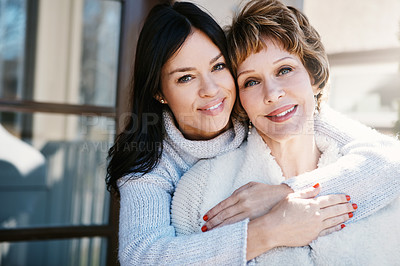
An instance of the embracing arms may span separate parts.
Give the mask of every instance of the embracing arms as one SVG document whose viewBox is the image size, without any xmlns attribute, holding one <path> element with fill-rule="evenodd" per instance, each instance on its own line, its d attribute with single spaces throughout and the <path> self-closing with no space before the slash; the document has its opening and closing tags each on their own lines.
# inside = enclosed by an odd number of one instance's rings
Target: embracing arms
<svg viewBox="0 0 400 266">
<path fill-rule="evenodd" d="M 394 199 L 400 195 L 400 149 L 399 142 L 345 117 L 329 109 L 328 115 L 316 121 L 315 125 L 316 131 L 321 133 L 334 140 L 338 145 L 343 156 L 336 162 L 308 173 L 289 179 L 284 182 L 294 190 L 288 190 L 287 185 L 271 186 L 260 183 L 250 183 L 237 190 L 228 198 L 206 213 L 209 220 L 206 225 L 210 229 L 216 226 L 233 223 L 247 217 L 251 220 L 269 211 L 279 200 L 283 199 L 292 191 L 298 191 L 310 187 L 316 183 L 321 183 L 321 195 L 343 193 L 351 196 L 351 201 L 357 203 L 358 210 L 354 212 L 354 217 L 349 222 L 355 221 L 371 214 L 390 203 Z M 328 233 L 334 230 L 324 230 L 321 235 Z"/>
<path fill-rule="evenodd" d="M 318 236 L 322 226 L 330 226 L 323 223 L 318 211 L 322 205 L 347 202 L 346 198 L 341 195 L 329 196 L 332 201 L 318 202 L 313 199 L 303 199 L 319 193 L 319 188 L 311 190 L 303 194 L 294 195 L 272 210 L 269 214 L 254 219 L 250 222 L 246 219 L 239 222 L 209 231 L 182 236 L 177 236 L 175 228 L 171 224 L 170 210 L 171 206 L 171 189 L 170 184 L 160 177 L 155 177 L 142 180 L 126 182 L 120 189 L 121 199 L 119 242 L 119 257 L 121 265 L 156 264 L 177 264 L 181 265 L 206 263 L 217 264 L 243 265 L 248 260 L 276 246 L 285 245 L 301 246 L 307 244 Z M 323 216 L 337 216 L 337 212 L 334 214 L 327 212 Z M 305 231 L 301 224 L 307 224 L 309 230 Z M 348 209 L 342 208 L 341 213 L 347 213 Z M 300 236 L 295 239 L 291 238 L 292 234 Z M 309 210 L 307 216 L 303 213 L 305 209 Z M 284 214 L 285 222 L 280 221 Z"/>
<path fill-rule="evenodd" d="M 396 198 L 400 196 L 400 142 L 393 138 L 386 136 L 375 131 L 328 108 L 324 115 L 319 119 L 315 121 L 315 130 L 327 136 L 337 142 L 343 155 L 339 160 L 334 163 L 288 180 L 285 183 L 290 186 L 293 190 L 298 191 L 316 182 L 321 183 L 321 195 L 337 193 L 344 193 L 352 196 L 352 201 L 358 204 L 358 209 L 353 218 L 348 222 L 354 222 L 371 214 L 384 207 Z"/>
<path fill-rule="evenodd" d="M 120 235 L 120 245 L 119 256 L 122 265 L 147 263 L 178 264 L 211 262 L 216 263 L 244 264 L 248 260 L 266 251 L 273 246 L 282 245 L 283 241 L 282 234 L 277 236 L 281 230 L 288 230 L 283 223 L 276 223 L 276 219 L 282 215 L 282 210 L 297 206 L 310 206 L 311 202 L 299 202 L 286 196 L 292 191 L 285 185 L 280 185 L 277 195 L 273 200 L 275 204 L 266 208 L 249 208 L 262 211 L 249 219 L 240 218 L 241 222 L 229 221 L 234 224 L 187 236 L 176 236 L 175 228 L 171 225 L 170 206 L 174 188 L 165 178 L 156 176 L 148 181 L 130 181 L 121 187 Z M 360 206 L 355 215 L 361 211 L 360 217 L 367 215 L 383 207 L 399 194 L 400 166 L 400 156 L 390 156 L 390 149 L 396 150 L 397 143 L 392 139 L 384 137 L 376 133 L 367 141 L 357 139 L 348 127 L 348 132 L 330 127 L 330 123 L 320 125 L 322 130 L 327 130 L 331 133 L 335 133 L 332 138 L 342 143 L 342 151 L 344 155 L 337 163 L 347 166 L 347 170 L 340 171 L 343 183 L 339 182 L 339 187 L 332 185 L 337 176 L 333 174 L 333 169 L 326 170 L 317 175 L 294 178 L 292 183 L 287 184 L 295 191 L 311 186 L 318 182 L 321 184 L 321 194 L 327 194 L 331 188 L 332 193 L 342 193 L 350 195 L 353 201 Z M 346 213 L 351 212 L 351 204 L 343 204 L 349 207 L 342 208 L 341 220 L 334 221 L 339 225 L 346 220 Z M 263 189 L 259 189 L 257 193 L 248 193 L 256 198 L 260 195 L 267 195 Z M 319 232 L 313 232 L 314 236 L 307 236 L 304 241 L 311 241 L 313 237 L 317 237 Z M 259 202 L 254 201 L 255 206 L 262 207 Z M 304 217 L 295 215 L 293 210 L 293 217 Z M 301 245 L 301 241 L 292 244 Z M 349 184 L 343 181 L 352 180 Z M 238 206 L 237 212 L 242 213 Z M 362 206 L 368 201 L 368 206 Z M 362 175 L 358 174 L 362 168 Z M 262 214 L 269 211 L 269 215 Z M 209 220 L 213 220 L 210 214 Z"/>
<path fill-rule="evenodd" d="M 245 263 L 245 253 L 247 228 L 248 220 L 205 233 L 177 237 L 174 228 L 171 224 L 170 215 L 171 195 L 166 184 L 149 181 L 129 181 L 120 188 L 121 198 L 119 237 L 119 257 L 121 265 L 154 265 L 158 264 L 165 265 L 178 265 L 206 263 L 221 263 L 239 265 Z"/>
</svg>

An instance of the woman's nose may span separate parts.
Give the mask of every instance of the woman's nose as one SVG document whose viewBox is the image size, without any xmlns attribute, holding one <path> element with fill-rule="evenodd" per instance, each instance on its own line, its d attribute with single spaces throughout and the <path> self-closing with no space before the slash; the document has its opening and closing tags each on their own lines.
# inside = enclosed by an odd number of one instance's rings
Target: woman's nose
<svg viewBox="0 0 400 266">
<path fill-rule="evenodd" d="M 218 94 L 219 89 L 220 89 L 218 84 L 214 78 L 209 76 L 204 76 L 201 81 L 199 93 L 201 97 L 212 97 Z"/>
<path fill-rule="evenodd" d="M 264 95 L 264 103 L 267 104 L 271 104 L 276 102 L 285 95 L 285 92 L 282 86 L 279 85 L 279 83 L 272 81 L 268 82 L 266 82 L 263 89 Z"/>
</svg>

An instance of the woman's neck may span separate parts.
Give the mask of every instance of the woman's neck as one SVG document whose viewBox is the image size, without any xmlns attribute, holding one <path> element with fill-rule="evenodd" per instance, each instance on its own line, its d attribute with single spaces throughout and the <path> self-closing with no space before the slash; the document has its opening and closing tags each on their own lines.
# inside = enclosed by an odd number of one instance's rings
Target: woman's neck
<svg viewBox="0 0 400 266">
<path fill-rule="evenodd" d="M 267 144 L 271 150 L 271 154 L 274 156 L 276 161 L 281 168 L 283 174 L 286 179 L 299 175 L 306 172 L 311 171 L 317 168 L 318 161 L 321 155 L 321 153 L 317 147 L 315 140 L 314 135 L 306 134 L 308 135 L 298 135 L 288 140 L 284 141 L 276 141 L 269 139 L 263 139 Z"/>
</svg>

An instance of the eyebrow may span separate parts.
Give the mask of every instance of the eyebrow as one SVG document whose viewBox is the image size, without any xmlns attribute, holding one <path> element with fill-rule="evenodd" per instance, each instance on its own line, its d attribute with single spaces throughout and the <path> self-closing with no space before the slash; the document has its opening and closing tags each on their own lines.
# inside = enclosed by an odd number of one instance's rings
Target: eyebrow
<svg viewBox="0 0 400 266">
<path fill-rule="evenodd" d="M 273 66 L 274 65 L 286 59 L 293 59 L 292 57 L 288 56 L 281 58 L 273 62 Z M 254 70 L 246 70 L 242 72 L 241 72 L 237 75 L 237 79 L 238 79 L 240 75 L 249 73 L 254 72 L 256 71 Z"/>
<path fill-rule="evenodd" d="M 249 73 L 254 72 L 256 71 L 254 70 L 248 70 L 241 72 L 237 75 L 237 79 L 238 79 L 240 75 Z"/>
<path fill-rule="evenodd" d="M 222 53 L 219 54 L 215 57 L 211 59 L 209 64 L 211 65 L 212 64 L 217 61 L 221 56 L 222 58 Z"/>
<path fill-rule="evenodd" d="M 169 73 L 169 75 L 171 75 L 178 72 L 183 72 L 192 71 L 196 69 L 192 67 L 185 67 L 183 68 L 179 68 L 174 70 Z"/>
<path fill-rule="evenodd" d="M 286 59 L 294 59 L 290 56 L 286 56 L 286 57 L 281 58 L 273 62 L 273 64 L 275 64 Z"/>
<path fill-rule="evenodd" d="M 183 72 L 192 71 L 196 69 L 193 67 L 184 67 L 182 68 L 178 68 L 170 72 L 169 75 L 171 75 L 178 72 Z M 219 54 L 210 60 L 209 64 L 211 65 L 212 64 L 218 60 L 222 55 L 222 53 Z"/>
</svg>

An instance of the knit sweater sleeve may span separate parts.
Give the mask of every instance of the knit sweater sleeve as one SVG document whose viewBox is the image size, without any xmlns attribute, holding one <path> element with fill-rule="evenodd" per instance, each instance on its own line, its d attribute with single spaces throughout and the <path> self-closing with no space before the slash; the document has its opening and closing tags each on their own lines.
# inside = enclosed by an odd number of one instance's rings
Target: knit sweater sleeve
<svg viewBox="0 0 400 266">
<path fill-rule="evenodd" d="M 380 209 L 387 205 L 400 195 L 400 145 L 398 141 L 389 137 L 385 136 L 342 115 L 330 110 L 327 115 L 316 122 L 315 127 L 316 131 L 323 134 L 337 142 L 343 156 L 337 161 L 329 165 L 287 180 L 284 182 L 296 191 L 312 186 L 317 182 L 321 184 L 321 191 L 320 195 L 344 193 L 351 196 L 352 202 L 357 203 L 358 207 L 349 223 L 370 215 Z"/>
<path fill-rule="evenodd" d="M 119 257 L 121 265 L 198 265 L 202 264 L 233 265 L 241 265 L 246 263 L 247 220 L 203 233 L 194 234 L 186 236 L 177 236 L 174 228 L 171 224 L 171 217 L 170 212 L 172 192 L 165 183 L 165 177 L 149 174 L 138 180 L 129 180 L 120 189 L 121 198 L 119 242 Z"/>
</svg>

